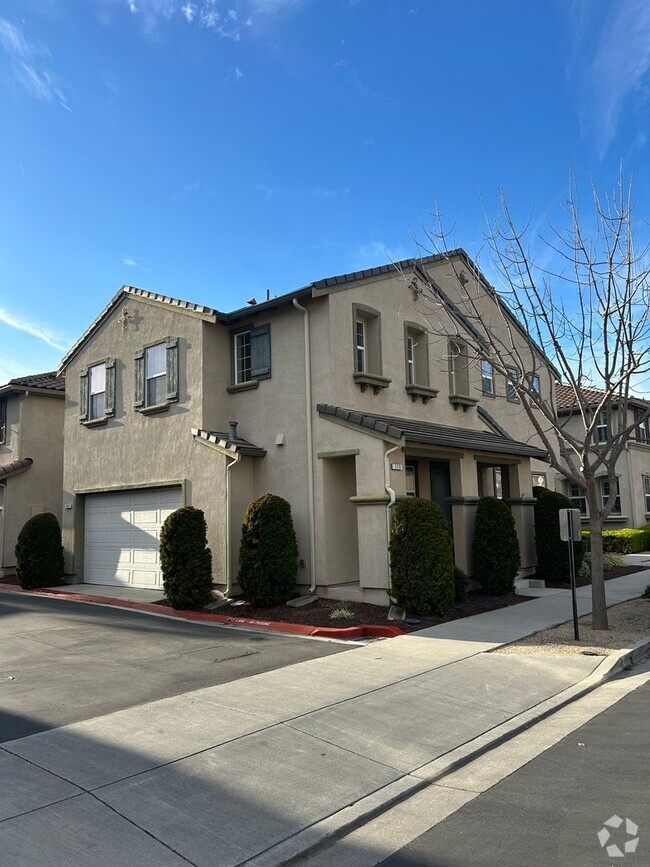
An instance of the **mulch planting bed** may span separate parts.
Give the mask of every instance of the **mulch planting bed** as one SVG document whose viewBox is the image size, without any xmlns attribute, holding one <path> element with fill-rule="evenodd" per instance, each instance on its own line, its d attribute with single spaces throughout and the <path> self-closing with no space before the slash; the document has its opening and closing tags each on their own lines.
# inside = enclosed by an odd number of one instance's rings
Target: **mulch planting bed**
<svg viewBox="0 0 650 867">
<path fill-rule="evenodd" d="M 501 597 L 489 596 L 477 593 L 469 593 L 465 603 L 455 606 L 442 617 L 417 617 L 418 623 L 409 624 L 403 621 L 388 621 L 388 607 L 370 604 L 321 599 L 296 608 L 283 605 L 270 608 L 257 608 L 246 602 L 225 605 L 216 609 L 214 613 L 235 617 L 336 628 L 364 625 L 396 626 L 408 632 L 424 628 L 527 601 L 530 597 L 512 594 Z M 332 613 L 343 609 L 351 612 L 351 617 L 331 617 Z"/>
</svg>

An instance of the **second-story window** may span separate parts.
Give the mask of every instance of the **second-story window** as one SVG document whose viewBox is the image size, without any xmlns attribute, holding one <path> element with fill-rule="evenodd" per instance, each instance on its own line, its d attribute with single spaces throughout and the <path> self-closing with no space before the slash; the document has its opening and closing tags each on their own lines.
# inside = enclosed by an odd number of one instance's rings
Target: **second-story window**
<svg viewBox="0 0 650 867">
<path fill-rule="evenodd" d="M 642 410 L 635 410 L 636 432 L 636 439 L 641 442 L 650 443 L 650 419 Z"/>
<path fill-rule="evenodd" d="M 6 441 L 6 398 L 0 398 L 0 445 Z"/>
<path fill-rule="evenodd" d="M 165 340 L 148 346 L 136 352 L 134 364 L 135 383 L 134 390 L 134 407 L 142 413 L 155 412 L 168 409 L 170 403 L 179 401 L 178 338 L 170 337 Z"/>
<path fill-rule="evenodd" d="M 495 395 L 495 383 L 494 370 L 490 362 L 482 359 L 481 364 L 481 387 L 483 394 L 490 395 Z"/>
<path fill-rule="evenodd" d="M 406 342 L 406 382 L 410 385 L 415 384 L 416 380 L 415 361 L 415 357 L 416 341 L 414 335 L 407 333 Z"/>
<path fill-rule="evenodd" d="M 469 396 L 469 363 L 467 347 L 463 342 L 456 340 L 450 340 L 448 344 L 450 390 L 451 396 Z"/>
<path fill-rule="evenodd" d="M 519 400 L 517 392 L 516 385 L 519 379 L 519 371 L 513 367 L 507 367 L 506 392 L 507 401 L 516 402 Z"/>
<path fill-rule="evenodd" d="M 235 385 L 251 382 L 271 377 L 271 358 L 270 325 L 264 325 L 238 331 L 233 334 L 232 354 L 233 372 L 233 380 Z"/>
<path fill-rule="evenodd" d="M 167 378 L 166 347 L 165 343 L 160 343 L 153 346 L 147 347 L 145 351 L 146 406 L 150 406 L 159 405 L 165 402 L 167 397 Z"/>
<path fill-rule="evenodd" d="M 540 396 L 540 377 L 536 374 L 528 374 L 526 378 L 530 389 L 533 395 Z"/>
<path fill-rule="evenodd" d="M 585 517 L 588 513 L 586 496 L 584 490 L 579 486 L 572 483 L 569 487 L 569 496 L 575 507 L 579 509 L 581 515 Z"/>
<path fill-rule="evenodd" d="M 594 443 L 599 444 L 607 442 L 608 438 L 608 417 L 606 411 L 601 411 L 598 415 L 596 421 L 596 425 L 594 429 L 593 438 Z"/>
<path fill-rule="evenodd" d="M 107 359 L 101 362 L 93 364 L 80 371 L 80 385 L 79 418 L 82 423 L 86 425 L 104 423 L 111 417 L 115 415 L 115 359 Z"/>
<path fill-rule="evenodd" d="M 356 363 L 355 367 L 357 372 L 367 372 L 367 327 L 365 321 L 358 319 L 356 322 Z"/>
<path fill-rule="evenodd" d="M 88 416 L 90 420 L 102 418 L 105 416 L 106 396 L 106 365 L 103 363 L 89 367 L 89 397 Z"/>
</svg>

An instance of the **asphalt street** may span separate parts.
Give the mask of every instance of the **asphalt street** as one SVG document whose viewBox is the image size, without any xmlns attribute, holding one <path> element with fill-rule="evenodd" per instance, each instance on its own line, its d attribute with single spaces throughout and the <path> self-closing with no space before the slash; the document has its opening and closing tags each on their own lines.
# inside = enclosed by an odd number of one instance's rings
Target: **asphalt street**
<svg viewBox="0 0 650 867">
<path fill-rule="evenodd" d="M 307 660 L 342 652 L 354 652 L 343 644 L 288 635 L 254 632 L 154 617 L 130 611 L 49 598 L 1 592 L 0 597 L 0 742 L 209 686 L 221 684 Z"/>
<path fill-rule="evenodd" d="M 381 863 L 385 867 L 508 867 L 596 867 L 619 864 L 629 867 L 650 863 L 650 731 L 647 724 L 650 707 L 650 684 L 646 683 L 510 776 L 498 783 Z M 605 828 L 603 847 L 598 836 L 607 821 L 617 816 L 624 822 L 616 829 L 616 820 Z M 625 852 L 625 844 L 636 836 L 640 839 L 635 852 Z M 625 823 L 626 818 L 639 827 L 637 831 Z M 617 846 L 620 856 L 613 850 L 607 851 L 607 846 Z"/>
</svg>

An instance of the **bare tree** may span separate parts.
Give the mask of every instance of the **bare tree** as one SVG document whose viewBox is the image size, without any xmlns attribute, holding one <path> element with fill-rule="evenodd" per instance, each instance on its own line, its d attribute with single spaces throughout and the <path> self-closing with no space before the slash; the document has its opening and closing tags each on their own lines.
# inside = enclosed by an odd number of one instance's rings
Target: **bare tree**
<svg viewBox="0 0 650 867">
<path fill-rule="evenodd" d="M 456 308 L 469 318 L 472 328 L 462 335 L 472 357 L 490 362 L 495 372 L 505 377 L 547 452 L 550 465 L 584 493 L 588 505 L 591 549 L 593 628 L 608 629 L 603 562 L 603 524 L 614 506 L 618 492 L 616 463 L 636 429 L 650 417 L 650 403 L 634 418 L 635 389 L 646 388 L 650 365 L 650 259 L 647 246 L 637 251 L 630 189 L 621 177 L 613 196 L 602 198 L 592 186 L 592 204 L 588 220 L 581 219 L 574 185 L 571 180 L 566 201 L 566 227 L 548 226 L 549 238 L 534 238 L 534 246 L 556 265 L 540 267 L 529 245 L 530 222 L 518 227 L 502 192 L 498 217 L 486 219 L 486 243 L 499 291 L 492 287 L 462 251 L 445 252 L 450 244 L 438 211 L 424 229 L 425 239 L 418 241 L 422 256 L 434 253 L 447 259 L 456 285 L 453 294 L 441 291 L 420 266 L 415 268 L 421 279 L 414 295 L 427 306 L 431 331 L 443 333 Z M 554 379 L 571 389 L 571 415 L 558 411 Z M 599 484 L 606 477 L 610 493 L 604 503 Z M 581 419 L 578 433 L 570 417 Z M 540 388 L 540 378 L 549 383 L 549 388 Z M 445 314 L 446 324 L 433 313 Z M 486 291 L 493 302 L 485 306 Z M 607 432 L 604 437 L 602 427 L 606 418 Z"/>
</svg>

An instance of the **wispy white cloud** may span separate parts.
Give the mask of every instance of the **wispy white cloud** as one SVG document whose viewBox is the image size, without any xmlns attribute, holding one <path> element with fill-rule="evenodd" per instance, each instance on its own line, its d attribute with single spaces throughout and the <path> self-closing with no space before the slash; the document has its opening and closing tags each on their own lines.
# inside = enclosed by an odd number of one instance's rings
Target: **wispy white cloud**
<svg viewBox="0 0 650 867">
<path fill-rule="evenodd" d="M 68 345 L 61 336 L 44 326 L 19 317 L 11 313 L 4 308 L 0 308 L 0 323 L 14 329 L 28 334 L 44 342 L 53 348 L 64 351 Z"/>
<path fill-rule="evenodd" d="M 130 256 L 123 256 L 122 263 L 127 266 L 134 267 L 138 267 L 140 263 L 134 258 Z"/>
<path fill-rule="evenodd" d="M 159 25 L 176 20 L 183 20 L 188 24 L 210 31 L 219 37 L 233 41 L 240 41 L 246 28 L 262 25 L 263 21 L 284 11 L 302 5 L 306 0 L 121 0 L 133 16 L 142 20 L 146 32 L 155 32 Z"/>
<path fill-rule="evenodd" d="M 392 262 L 397 262 L 411 257 L 415 255 L 414 251 L 409 252 L 404 246 L 400 244 L 388 246 L 383 242 L 375 240 L 361 244 L 351 255 L 352 267 L 359 270 L 378 266 Z"/>
<path fill-rule="evenodd" d="M 626 0 L 604 5 L 585 0 L 574 0 L 570 7 L 571 19 L 571 52 L 568 72 L 571 80 L 577 82 L 582 126 L 586 135 L 595 136 L 601 158 L 605 154 L 616 134 L 625 110 L 634 108 L 647 100 L 650 83 L 650 4 L 645 0 Z"/>
<path fill-rule="evenodd" d="M 312 198 L 324 200 L 345 197 L 349 195 L 350 191 L 349 187 L 334 188 L 322 187 L 316 187 L 304 189 L 295 189 L 279 186 L 272 187 L 264 183 L 257 183 L 254 188 L 256 192 L 263 196 L 268 201 L 278 198 L 285 199 L 301 199 Z"/>
<path fill-rule="evenodd" d="M 53 73 L 48 69 L 41 67 L 39 61 L 42 56 L 47 55 L 47 51 L 29 42 L 19 26 L 0 16 L 0 46 L 9 57 L 14 80 L 21 86 L 24 91 L 37 100 L 45 102 L 57 101 L 66 110 L 71 111 L 66 98 Z"/>
</svg>

